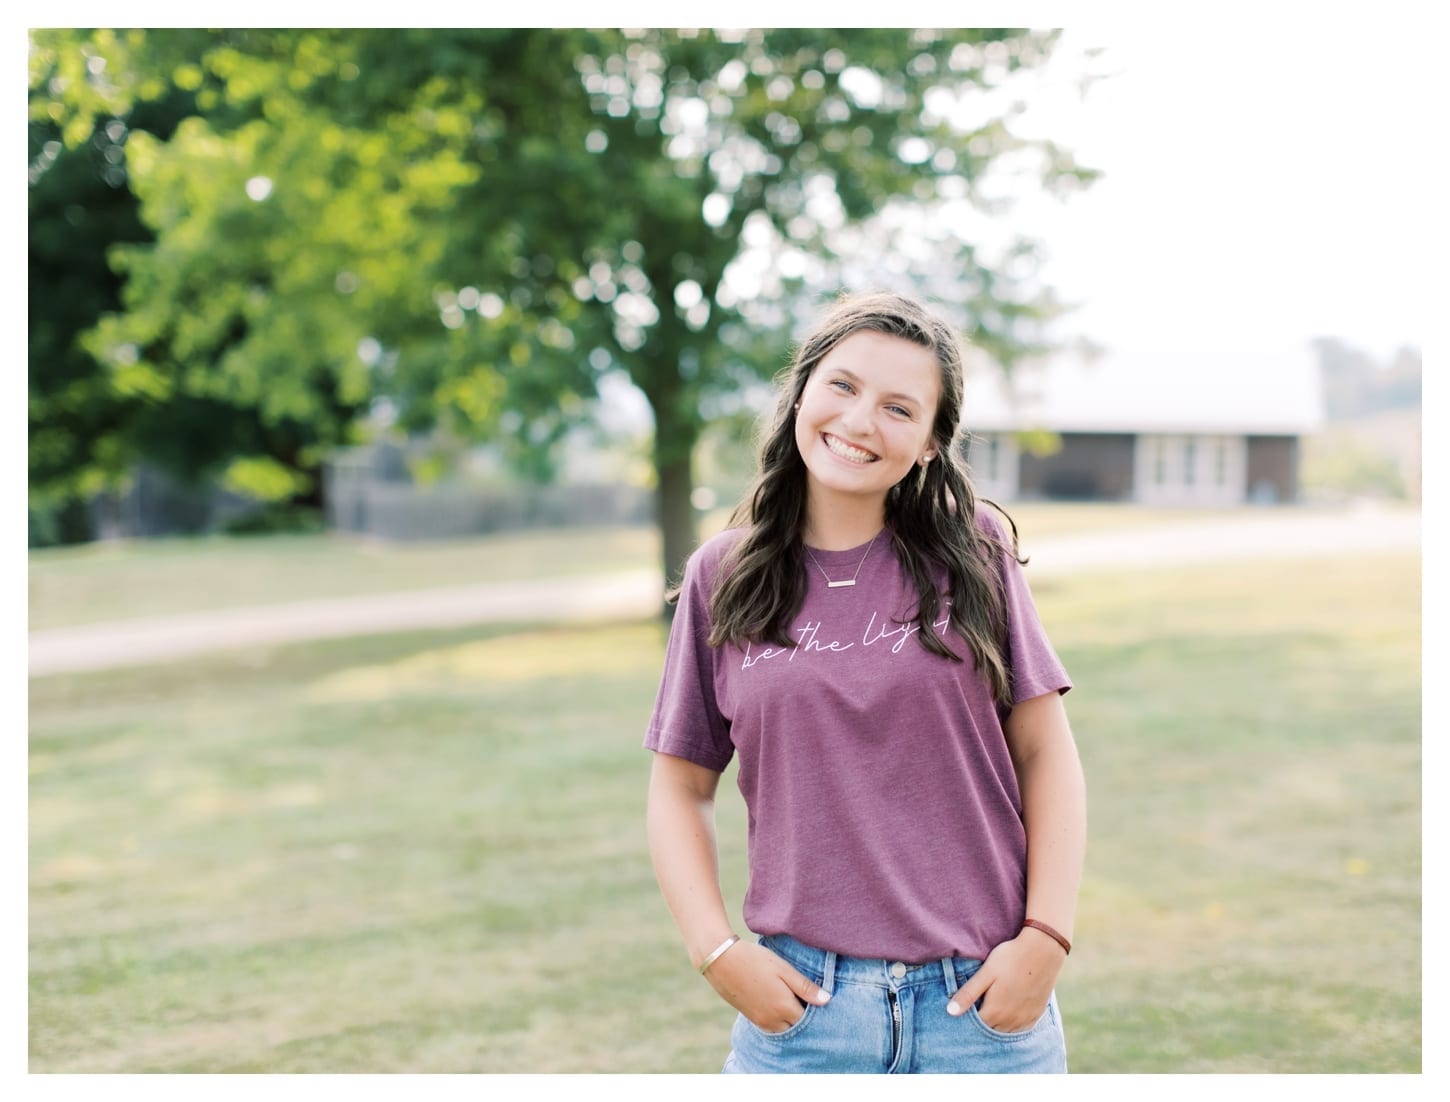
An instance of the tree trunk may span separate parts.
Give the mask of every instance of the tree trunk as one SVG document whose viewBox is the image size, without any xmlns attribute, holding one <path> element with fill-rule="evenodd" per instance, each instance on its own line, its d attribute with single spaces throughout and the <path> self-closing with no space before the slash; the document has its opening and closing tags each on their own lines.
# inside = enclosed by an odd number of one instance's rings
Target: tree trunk
<svg viewBox="0 0 1450 1102">
<path fill-rule="evenodd" d="M 676 319 L 665 317 L 653 335 L 657 346 L 634 379 L 651 406 L 655 424 L 653 458 L 657 479 L 657 521 L 662 539 L 662 566 L 666 587 L 680 582 L 685 562 L 698 541 L 693 502 L 693 454 L 701 430 L 696 402 L 687 397 L 679 369 L 680 350 L 683 344 Z M 657 286 L 665 286 L 669 278 L 669 271 L 650 273 Z M 661 614 L 666 623 L 672 618 L 674 606 L 662 601 Z"/>
<path fill-rule="evenodd" d="M 667 458 L 661 456 L 658 444 L 656 450 L 658 521 L 662 537 L 662 564 L 667 586 L 677 583 L 681 578 L 685 561 L 697 544 L 697 533 L 692 498 L 693 480 L 691 452 L 688 448 Z M 661 607 L 664 618 L 669 620 L 674 606 L 666 604 Z"/>
</svg>

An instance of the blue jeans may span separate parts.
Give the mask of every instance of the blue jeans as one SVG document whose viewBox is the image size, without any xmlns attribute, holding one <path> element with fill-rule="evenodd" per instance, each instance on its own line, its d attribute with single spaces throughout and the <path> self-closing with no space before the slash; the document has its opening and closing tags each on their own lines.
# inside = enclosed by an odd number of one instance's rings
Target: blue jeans
<svg viewBox="0 0 1450 1102">
<path fill-rule="evenodd" d="M 784 934 L 760 937 L 760 943 L 833 995 L 825 1006 L 808 1005 L 799 1021 L 781 1033 L 766 1033 L 740 1014 L 731 1032 L 732 1048 L 723 1068 L 724 1073 L 1066 1073 L 1065 1043 L 1054 994 L 1040 1020 L 1023 1033 L 1001 1033 L 984 1024 L 975 1005 L 958 1018 L 947 1014 L 949 997 L 982 966 L 980 961 L 953 957 L 918 965 L 883 960 L 848 957 L 810 947 Z"/>
</svg>

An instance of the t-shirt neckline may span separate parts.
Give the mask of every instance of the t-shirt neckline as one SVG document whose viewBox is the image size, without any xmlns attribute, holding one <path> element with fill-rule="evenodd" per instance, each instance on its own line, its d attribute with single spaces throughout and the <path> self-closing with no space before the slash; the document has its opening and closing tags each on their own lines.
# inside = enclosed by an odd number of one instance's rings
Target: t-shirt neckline
<svg viewBox="0 0 1450 1102">
<path fill-rule="evenodd" d="M 822 563 L 846 562 L 859 563 L 866 554 L 869 546 L 874 555 L 873 539 L 875 544 L 883 544 L 888 541 L 882 538 L 888 530 L 884 527 L 871 538 L 851 548 L 829 551 L 809 545 L 803 541 L 803 545 L 809 553 Z"/>
</svg>

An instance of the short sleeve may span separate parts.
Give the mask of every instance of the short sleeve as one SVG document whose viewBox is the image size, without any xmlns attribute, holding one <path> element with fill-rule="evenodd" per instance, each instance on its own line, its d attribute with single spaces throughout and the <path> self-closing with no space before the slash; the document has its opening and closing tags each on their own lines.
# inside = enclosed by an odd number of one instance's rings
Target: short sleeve
<svg viewBox="0 0 1450 1102">
<path fill-rule="evenodd" d="M 1072 682 L 1050 641 L 1040 619 L 1023 567 L 1010 552 L 1010 541 L 1000 523 L 986 510 L 978 510 L 978 521 L 980 526 L 998 538 L 1005 546 L 999 557 L 999 571 L 1003 584 L 1008 622 L 1008 660 L 1013 704 L 1052 692 L 1067 693 L 1072 687 Z"/>
<path fill-rule="evenodd" d="M 661 681 L 644 744 L 646 748 L 682 758 L 721 773 L 729 763 L 734 752 L 728 725 L 717 704 L 714 673 L 718 651 L 707 642 L 712 628 L 709 610 L 710 590 L 719 556 L 719 545 L 707 545 L 697 550 L 687 562 L 683 582 L 669 635 Z"/>
</svg>

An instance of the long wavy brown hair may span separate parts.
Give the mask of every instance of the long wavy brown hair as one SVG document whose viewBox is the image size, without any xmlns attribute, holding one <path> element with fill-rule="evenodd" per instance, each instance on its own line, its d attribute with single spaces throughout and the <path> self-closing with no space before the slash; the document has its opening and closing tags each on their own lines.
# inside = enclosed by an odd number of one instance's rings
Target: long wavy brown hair
<svg viewBox="0 0 1450 1102">
<path fill-rule="evenodd" d="M 787 630 L 805 600 L 804 535 L 808 474 L 795 440 L 794 411 L 815 368 L 838 343 L 857 332 L 870 331 L 904 339 L 933 351 L 941 370 L 941 395 L 931 431 L 938 455 L 931 463 L 917 466 L 886 493 L 885 517 L 895 553 L 920 595 L 915 617 L 921 642 L 928 650 L 956 661 L 962 660 L 935 631 L 943 596 L 932 578 L 936 569 L 945 568 L 950 605 L 949 629 L 958 632 L 997 700 L 1010 706 L 1010 672 L 1007 665 L 1005 596 L 996 562 L 1004 551 L 1018 557 L 1016 524 L 993 502 L 1012 530 L 1010 548 L 977 527 L 977 499 L 956 446 L 963 403 L 963 366 L 961 346 L 948 325 L 918 301 L 892 292 L 842 296 L 800 347 L 791 366 L 781 376 L 777 408 L 762 445 L 758 475 L 730 518 L 730 527 L 747 530 L 722 563 L 711 602 L 711 646 L 750 640 L 791 646 Z"/>
</svg>

